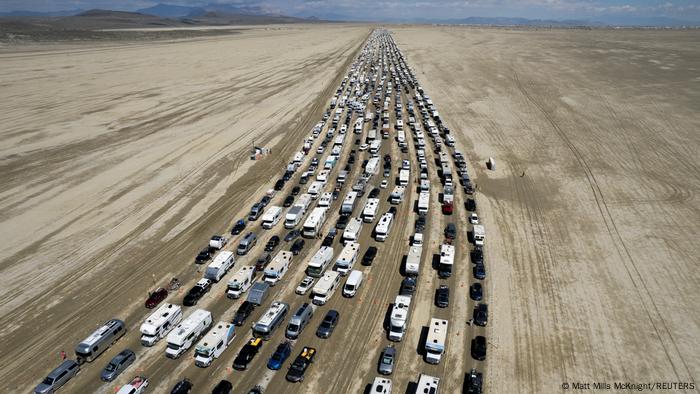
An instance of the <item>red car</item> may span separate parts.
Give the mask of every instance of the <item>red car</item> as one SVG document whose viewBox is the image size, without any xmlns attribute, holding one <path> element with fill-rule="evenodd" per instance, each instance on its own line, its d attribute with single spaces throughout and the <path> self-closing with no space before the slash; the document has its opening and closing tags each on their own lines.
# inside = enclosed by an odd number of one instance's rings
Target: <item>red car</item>
<svg viewBox="0 0 700 394">
<path fill-rule="evenodd" d="M 442 206 L 442 213 L 446 215 L 451 215 L 453 212 L 453 203 L 451 202 L 444 202 Z"/>
<path fill-rule="evenodd" d="M 145 307 L 150 309 L 154 308 L 166 298 L 169 292 L 164 288 L 161 287 L 150 293 L 148 298 L 145 303 Z"/>
</svg>

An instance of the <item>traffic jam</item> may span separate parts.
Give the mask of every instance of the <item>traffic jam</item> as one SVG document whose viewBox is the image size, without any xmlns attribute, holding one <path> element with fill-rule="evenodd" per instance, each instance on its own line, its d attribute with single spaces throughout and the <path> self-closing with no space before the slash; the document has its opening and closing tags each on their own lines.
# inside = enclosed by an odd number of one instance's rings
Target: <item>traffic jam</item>
<svg viewBox="0 0 700 394">
<path fill-rule="evenodd" d="M 269 190 L 227 228 L 209 238 L 198 253 L 182 263 L 195 265 L 202 276 L 190 283 L 176 279 L 149 291 L 140 322 L 113 319 L 98 324 L 57 367 L 41 379 L 34 392 L 104 390 L 120 394 L 209 392 L 216 393 L 311 392 L 481 392 L 487 349 L 488 302 L 484 253 L 485 229 L 477 212 L 476 191 L 464 154 L 455 148 L 457 141 L 386 29 L 375 29 L 361 48 L 320 117 L 278 178 L 269 180 Z"/>
</svg>

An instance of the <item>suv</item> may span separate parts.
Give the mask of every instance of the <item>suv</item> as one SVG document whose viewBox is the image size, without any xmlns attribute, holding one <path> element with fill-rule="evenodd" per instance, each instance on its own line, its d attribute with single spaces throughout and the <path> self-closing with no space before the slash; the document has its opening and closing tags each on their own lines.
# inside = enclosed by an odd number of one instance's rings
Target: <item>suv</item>
<svg viewBox="0 0 700 394">
<path fill-rule="evenodd" d="M 101 374 L 101 380 L 106 382 L 110 382 L 114 380 L 130 365 L 134 362 L 136 357 L 134 352 L 128 349 L 125 349 L 113 358 L 107 365 L 103 370 Z"/>
<path fill-rule="evenodd" d="M 265 247 L 265 251 L 268 252 L 272 252 L 279 245 L 280 241 L 280 240 L 279 236 L 275 235 L 274 234 L 268 241 Z"/>
<path fill-rule="evenodd" d="M 474 309 L 473 314 L 473 320 L 474 324 L 482 327 L 487 325 L 488 319 L 488 305 L 483 303 L 479 303 Z"/>
<path fill-rule="evenodd" d="M 246 223 L 245 220 L 241 219 L 236 222 L 231 231 L 231 234 L 234 235 L 240 234 L 246 227 Z"/>
<path fill-rule="evenodd" d="M 406 277 L 401 281 L 400 295 L 409 296 L 413 295 L 415 291 L 416 287 L 416 282 L 415 278 L 411 277 Z"/>
<path fill-rule="evenodd" d="M 262 338 L 252 338 L 240 351 L 237 356 L 234 360 L 233 364 L 233 368 L 237 370 L 246 370 L 248 365 L 259 351 L 263 343 Z"/>
<path fill-rule="evenodd" d="M 449 306 L 449 287 L 446 285 L 440 285 L 440 286 L 437 290 L 436 305 L 441 308 L 445 308 Z"/>
<path fill-rule="evenodd" d="M 482 374 L 475 369 L 471 369 L 468 376 L 467 383 L 467 389 L 466 394 L 482 394 L 482 384 L 483 378 Z"/>
<path fill-rule="evenodd" d="M 486 342 L 486 338 L 483 336 L 476 336 L 471 342 L 471 355 L 475 360 L 482 361 L 486 359 L 487 347 Z"/>
<path fill-rule="evenodd" d="M 250 315 L 253 311 L 256 305 L 248 301 L 244 301 L 239 307 L 236 312 L 232 321 L 233 324 L 237 326 L 242 326 L 245 321 Z"/>
<path fill-rule="evenodd" d="M 325 316 L 318 328 L 316 334 L 320 338 L 329 338 L 337 325 L 339 319 L 339 315 L 338 311 L 334 310 L 330 310 Z"/>
<path fill-rule="evenodd" d="M 49 373 L 45 379 L 34 389 L 34 393 L 38 394 L 51 393 L 60 388 L 79 372 L 80 366 L 75 360 L 65 360 L 59 366 Z"/>
<path fill-rule="evenodd" d="M 267 265 L 271 262 L 272 257 L 270 253 L 264 253 L 264 254 L 260 256 L 257 260 L 255 264 L 255 270 L 258 271 L 263 271 Z"/>
<path fill-rule="evenodd" d="M 294 255 L 298 255 L 303 249 L 305 244 L 305 240 L 303 239 L 297 239 L 293 244 L 290 249 L 290 250 L 293 254 Z"/>
<path fill-rule="evenodd" d="M 164 288 L 160 287 L 154 291 L 149 293 L 149 296 L 145 302 L 145 307 L 150 309 L 154 308 L 167 297 L 168 291 Z"/>
<path fill-rule="evenodd" d="M 264 206 L 260 203 L 255 203 L 252 207 L 249 214 L 248 219 L 250 221 L 254 221 L 258 219 L 262 214 L 264 210 Z"/>
<path fill-rule="evenodd" d="M 267 368 L 274 370 L 279 370 L 285 361 L 291 354 L 292 347 L 290 341 L 285 341 L 280 343 L 277 348 L 273 354 L 270 358 L 267 364 Z"/>
<path fill-rule="evenodd" d="M 192 390 L 193 384 L 189 381 L 190 380 L 186 378 L 176 383 L 171 392 L 171 394 L 188 394 Z"/>
<path fill-rule="evenodd" d="M 199 300 L 205 294 L 211 289 L 211 284 L 212 282 L 208 279 L 203 278 L 198 281 L 189 291 L 184 298 L 183 305 L 188 306 L 192 306 L 196 305 Z"/>
<path fill-rule="evenodd" d="M 210 260 L 213 256 L 213 254 L 216 249 L 209 246 L 207 246 L 199 252 L 195 259 L 195 263 L 198 264 L 202 264 L 205 262 Z"/>
<path fill-rule="evenodd" d="M 326 236 L 322 242 L 322 246 L 328 246 L 328 247 L 332 246 L 333 242 L 333 241 L 337 235 L 338 232 L 337 232 L 336 228 L 331 228 Z"/>
<path fill-rule="evenodd" d="M 373 261 L 377 254 L 377 248 L 373 246 L 369 246 L 367 250 L 363 256 L 362 261 L 362 265 L 369 266 L 371 265 Z"/>
<path fill-rule="evenodd" d="M 309 347 L 304 347 L 301 353 L 297 357 L 292 364 L 286 376 L 286 379 L 291 382 L 300 382 L 304 380 L 304 375 L 306 370 L 313 361 L 316 353 L 316 349 Z"/>
</svg>

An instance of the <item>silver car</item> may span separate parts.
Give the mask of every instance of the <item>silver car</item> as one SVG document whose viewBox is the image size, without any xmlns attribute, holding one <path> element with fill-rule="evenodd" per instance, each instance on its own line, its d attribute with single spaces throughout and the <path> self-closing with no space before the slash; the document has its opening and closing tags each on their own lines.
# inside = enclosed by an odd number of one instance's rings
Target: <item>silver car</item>
<svg viewBox="0 0 700 394">
<path fill-rule="evenodd" d="M 128 349 L 125 349 L 113 358 L 107 365 L 103 370 L 101 374 L 101 380 L 107 382 L 113 381 L 130 365 L 134 362 L 136 357 L 134 352 Z"/>
<path fill-rule="evenodd" d="M 79 364 L 73 360 L 64 360 L 61 365 L 49 373 L 47 377 L 35 388 L 34 393 L 39 394 L 45 394 L 52 393 L 62 386 L 79 372 L 80 368 Z"/>
<path fill-rule="evenodd" d="M 379 374 L 388 375 L 392 374 L 396 357 L 396 350 L 393 346 L 389 346 L 384 349 L 380 357 L 378 370 Z"/>
</svg>

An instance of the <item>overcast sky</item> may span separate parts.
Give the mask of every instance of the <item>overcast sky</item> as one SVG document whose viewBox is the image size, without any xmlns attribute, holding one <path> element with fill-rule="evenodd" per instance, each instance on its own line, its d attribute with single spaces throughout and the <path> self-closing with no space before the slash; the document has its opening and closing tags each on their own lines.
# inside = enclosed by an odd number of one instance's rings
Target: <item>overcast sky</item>
<svg viewBox="0 0 700 394">
<path fill-rule="evenodd" d="M 696 21 L 700 21 L 700 0 L 501 0 L 212 0 L 208 1 L 184 0 L 165 0 L 160 3 L 196 6 L 211 3 L 221 3 L 251 6 L 260 6 L 286 15 L 305 16 L 326 16 L 330 15 L 358 19 L 402 19 L 429 18 L 438 19 L 477 16 L 495 17 L 500 16 L 545 19 L 593 19 L 608 16 L 631 17 L 668 17 Z M 134 0 L 0 0 L 0 12 L 17 10 L 50 11 L 97 8 L 119 10 L 134 10 L 155 5 L 160 1 Z"/>
</svg>

